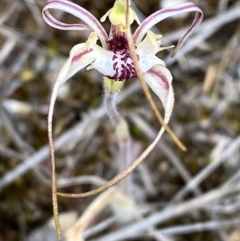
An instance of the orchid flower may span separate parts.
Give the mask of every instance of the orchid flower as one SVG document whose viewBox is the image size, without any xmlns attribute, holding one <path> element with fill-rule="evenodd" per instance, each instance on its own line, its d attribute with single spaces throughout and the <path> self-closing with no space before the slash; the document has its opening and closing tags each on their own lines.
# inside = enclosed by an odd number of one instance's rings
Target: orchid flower
<svg viewBox="0 0 240 241">
<path fill-rule="evenodd" d="M 195 17 L 190 27 L 185 34 L 179 41 L 175 49 L 174 56 L 177 51 L 184 43 L 202 21 L 203 14 L 196 4 L 190 2 L 160 10 L 154 13 L 141 22 L 132 8 L 130 0 L 116 0 L 113 7 L 100 19 L 102 22 L 109 18 L 111 25 L 109 36 L 99 21 L 89 12 L 80 6 L 66 0 L 48 0 L 43 9 L 43 18 L 52 27 L 63 30 L 68 30 L 91 31 L 86 42 L 75 45 L 71 50 L 67 60 L 60 70 L 56 81 L 53 87 L 50 103 L 48 117 L 48 129 L 50 148 L 52 163 L 52 172 L 55 173 L 54 158 L 54 150 L 52 134 L 52 123 L 54 107 L 59 89 L 66 81 L 79 71 L 85 68 L 88 70 L 92 69 L 96 69 L 103 75 L 104 83 L 109 86 L 117 93 L 122 85 L 123 81 L 136 77 L 139 67 L 144 80 L 161 101 L 165 110 L 164 123 L 168 124 L 172 111 L 174 102 L 174 98 L 172 86 L 172 77 L 163 60 L 159 59 L 156 55 L 158 52 L 171 47 L 161 47 L 162 37 L 160 34 L 156 34 L 150 30 L 154 25 L 167 18 L 178 14 L 190 12 L 196 12 Z M 83 21 L 83 24 L 68 24 L 58 21 L 49 11 L 49 9 L 55 9 L 64 11 L 77 17 Z M 132 37 L 135 49 L 135 53 L 138 58 L 138 68 L 131 57 L 129 41 L 127 32 L 128 28 L 135 20 L 139 25 Z M 58 213 L 57 209 L 57 194 L 56 180 L 55 175 L 52 176 L 53 186 L 53 203 L 55 220 L 59 236 L 60 225 L 57 217 Z M 154 146 L 164 131 L 163 126 L 155 142 L 149 146 L 149 150 Z M 116 183 L 116 181 L 112 180 L 108 183 L 108 188 Z M 139 161 L 136 160 L 132 165 L 134 169 Z M 87 196 L 89 193 L 83 193 L 82 197 Z M 104 187 L 97 191 L 105 190 Z M 100 44 L 96 43 L 100 39 Z"/>
<path fill-rule="evenodd" d="M 87 66 L 87 70 L 95 68 L 106 78 L 117 81 L 122 81 L 131 79 L 136 77 L 135 67 L 131 58 L 126 35 L 126 0 L 116 0 L 114 6 L 100 19 L 104 22 L 108 16 L 111 23 L 111 27 L 109 37 L 100 23 L 92 14 L 80 6 L 66 0 L 48 0 L 43 9 L 43 19 L 50 25 L 55 28 L 65 30 L 87 30 L 91 31 L 86 42 L 75 45 L 70 52 L 70 56 L 59 72 L 57 79 L 53 87 L 49 111 L 49 123 L 52 123 L 53 110 L 59 89 L 66 81 L 79 71 Z M 131 7 L 129 9 L 129 24 L 132 24 L 135 19 L 139 26 L 133 35 L 136 51 L 139 61 L 138 63 L 145 81 L 161 101 L 165 109 L 165 123 L 168 122 L 173 109 L 172 78 L 170 71 L 166 67 L 164 61 L 156 57 L 156 53 L 170 47 L 160 47 L 162 40 L 162 36 L 154 33 L 150 30 L 153 26 L 164 19 L 181 13 L 195 11 L 196 14 L 192 24 L 186 33 L 178 43 L 174 53 L 180 48 L 189 36 L 201 22 L 203 17 L 202 11 L 195 4 L 191 2 L 159 10 L 148 17 L 141 23 L 137 16 Z M 63 23 L 54 18 L 49 11 L 49 9 L 58 9 L 69 13 L 81 19 L 86 24 L 69 24 Z M 96 43 L 99 38 L 101 46 Z"/>
<path fill-rule="evenodd" d="M 85 68 L 88 70 L 95 69 L 99 71 L 103 76 L 105 86 L 110 86 L 114 89 L 115 93 L 119 91 L 124 81 L 137 77 L 139 67 L 144 80 L 161 101 L 165 110 L 164 123 L 168 123 L 173 109 L 174 97 L 172 86 L 172 76 L 163 60 L 159 59 L 156 55 L 158 52 L 174 46 L 164 47 L 160 47 L 162 40 L 162 36 L 151 31 L 150 29 L 159 22 L 169 17 L 179 14 L 190 12 L 196 12 L 195 17 L 191 25 L 185 34 L 179 41 L 174 51 L 173 56 L 198 26 L 201 22 L 203 18 L 203 13 L 196 4 L 191 2 L 170 7 L 160 10 L 154 13 L 141 22 L 132 8 L 130 0 L 116 0 L 114 5 L 100 20 L 103 22 L 108 17 L 111 23 L 111 27 L 109 36 L 99 21 L 89 12 L 80 6 L 66 0 L 48 0 L 43 9 L 42 15 L 45 21 L 52 27 L 63 30 L 69 30 L 90 31 L 87 41 L 76 45 L 71 49 L 69 57 L 66 62 L 61 68 L 56 81 L 53 87 L 48 114 L 48 129 L 50 144 L 50 149 L 54 149 L 52 141 L 52 121 L 55 102 L 58 94 L 59 88 L 76 73 Z M 48 9 L 55 9 L 64 11 L 73 15 L 82 20 L 85 24 L 66 24 L 54 18 Z M 131 57 L 130 49 L 127 30 L 128 30 L 127 24 L 131 25 L 135 20 L 139 25 L 132 37 L 133 42 L 135 46 L 135 53 L 138 58 L 138 69 L 135 69 L 134 61 Z M 52 160 L 55 153 L 51 151 Z M 96 44 L 99 39 L 101 44 Z"/>
</svg>

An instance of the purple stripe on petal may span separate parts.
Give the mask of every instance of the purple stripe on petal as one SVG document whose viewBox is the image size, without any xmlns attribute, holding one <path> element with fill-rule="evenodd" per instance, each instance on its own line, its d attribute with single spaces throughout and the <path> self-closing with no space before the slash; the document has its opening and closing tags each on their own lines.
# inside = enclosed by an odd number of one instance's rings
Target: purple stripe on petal
<svg viewBox="0 0 240 241">
<path fill-rule="evenodd" d="M 59 21 L 52 17 L 50 13 L 49 13 L 47 9 L 46 11 L 43 12 L 43 16 L 45 21 L 50 25 L 53 27 L 64 30 L 79 30 L 83 31 L 86 30 L 90 30 L 90 27 L 86 25 L 82 24 L 66 24 Z"/>
<path fill-rule="evenodd" d="M 146 31 L 155 25 L 159 22 L 169 17 L 171 17 L 166 14 L 173 13 L 170 15 L 178 14 L 182 13 L 183 10 L 185 10 L 190 7 L 196 6 L 196 4 L 191 4 L 189 7 L 189 3 L 181 5 L 178 6 L 162 9 L 152 14 L 144 20 L 141 24 L 137 29 L 134 34 L 134 40 L 137 40 L 139 37 L 139 35 L 145 35 Z M 164 15 L 165 13 L 165 17 Z M 186 6 L 183 6 L 184 5 Z M 157 20 L 154 20 L 155 19 Z"/>
<path fill-rule="evenodd" d="M 161 80 L 161 86 L 168 91 L 169 89 L 169 83 L 167 78 L 164 74 L 159 71 L 156 71 L 152 69 L 151 69 L 147 72 L 150 74 L 156 77 L 157 80 Z"/>
<path fill-rule="evenodd" d="M 86 23 L 92 30 L 96 32 L 103 46 L 103 47 L 107 47 L 108 36 L 106 32 L 98 20 L 89 12 L 83 8 L 75 4 L 65 0 L 49 0 L 45 5 L 43 9 L 43 13 L 47 12 L 47 14 L 50 14 L 47 10 L 50 9 L 59 9 L 69 13 L 77 17 Z M 54 22 L 55 24 L 56 20 L 59 25 L 59 21 L 55 19 L 54 21 L 53 20 L 54 17 L 51 16 L 50 22 Z M 42 16 L 46 17 L 46 14 Z"/>
<path fill-rule="evenodd" d="M 190 35 L 190 34 L 194 32 L 194 31 L 200 24 L 203 18 L 203 14 L 199 12 L 197 12 L 194 19 L 192 24 L 185 34 L 184 35 L 179 41 L 176 46 L 174 52 L 172 53 L 172 57 L 174 56 L 180 47 L 184 44 L 186 40 Z"/>
<path fill-rule="evenodd" d="M 189 36 L 197 27 L 201 22 L 203 18 L 203 14 L 201 10 L 196 4 L 192 3 L 185 3 L 187 4 L 183 4 L 168 8 L 163 9 L 158 11 L 154 13 L 144 20 L 140 26 L 138 27 L 133 36 L 134 40 L 134 41 L 137 45 L 142 39 L 148 30 L 154 26 L 154 25 L 163 20 L 174 15 L 179 14 L 186 12 L 196 11 L 196 14 L 192 24 L 185 35 L 184 36 L 179 42 L 178 44 L 178 48 L 184 43 Z"/>
<path fill-rule="evenodd" d="M 78 61 L 82 56 L 89 53 L 93 51 L 92 49 L 88 49 L 90 50 L 86 50 L 82 52 L 77 55 L 75 55 L 72 59 L 72 63 L 70 64 L 74 64 L 73 63 Z"/>
</svg>

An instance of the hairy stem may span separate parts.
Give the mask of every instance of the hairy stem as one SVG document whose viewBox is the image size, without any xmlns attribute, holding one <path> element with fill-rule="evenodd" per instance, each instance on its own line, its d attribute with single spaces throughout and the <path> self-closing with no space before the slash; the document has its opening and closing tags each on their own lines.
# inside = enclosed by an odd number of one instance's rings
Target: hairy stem
<svg viewBox="0 0 240 241">
<path fill-rule="evenodd" d="M 132 149 L 132 143 L 131 138 L 128 131 L 128 127 L 125 120 L 123 119 L 122 119 L 118 127 L 118 128 L 122 129 L 121 125 L 122 126 L 125 126 L 127 130 L 125 134 L 121 132 L 121 136 L 122 134 L 126 135 L 119 138 L 119 135 L 117 129 L 116 132 L 118 139 L 119 154 L 118 157 L 118 170 L 120 173 L 130 166 L 133 160 Z M 127 194 L 131 195 L 132 174 L 131 174 L 128 176 L 120 182 L 118 184 L 119 187 Z"/>
<path fill-rule="evenodd" d="M 107 115 L 108 115 L 111 122 L 114 127 L 116 128 L 119 123 L 120 119 L 121 118 L 119 113 L 117 109 L 116 100 L 117 93 L 113 94 L 109 93 L 106 91 L 105 90 L 104 100 L 104 104 L 107 111 Z"/>
<path fill-rule="evenodd" d="M 132 154 L 131 145 L 132 143 L 128 128 L 127 122 L 125 120 L 119 113 L 117 110 L 116 99 L 117 93 L 110 93 L 107 91 L 105 91 L 104 102 L 105 107 L 110 120 L 115 129 L 115 133 L 117 138 L 119 150 L 119 154 L 117 159 L 118 163 L 118 172 L 121 172 L 120 173 L 126 169 L 132 162 Z M 123 191 L 127 194 L 131 194 L 131 175 L 128 176 L 128 177 L 121 181 L 118 185 L 121 189 Z"/>
</svg>

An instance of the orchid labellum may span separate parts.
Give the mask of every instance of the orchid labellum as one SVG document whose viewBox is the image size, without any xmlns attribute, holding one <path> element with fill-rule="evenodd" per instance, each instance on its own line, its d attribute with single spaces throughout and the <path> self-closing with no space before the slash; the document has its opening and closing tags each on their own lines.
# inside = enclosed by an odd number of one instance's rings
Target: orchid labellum
<svg viewBox="0 0 240 241">
<path fill-rule="evenodd" d="M 139 25 L 132 37 L 136 55 L 138 60 L 137 64 L 142 74 L 144 80 L 161 101 L 165 110 L 164 122 L 167 124 L 170 118 L 172 112 L 174 101 L 172 86 L 172 77 L 163 60 L 159 59 L 156 55 L 158 52 L 170 47 L 161 47 L 162 40 L 162 36 L 151 31 L 150 29 L 159 22 L 167 18 L 178 14 L 190 12 L 196 12 L 193 22 L 185 34 L 179 41 L 175 49 L 174 55 L 202 21 L 203 16 L 202 12 L 197 5 L 191 2 L 159 10 L 151 15 L 141 22 L 132 8 L 129 0 L 116 0 L 113 7 L 100 19 L 102 22 L 109 18 L 111 25 L 109 36 L 99 21 L 89 12 L 80 6 L 66 0 L 48 0 L 43 9 L 43 17 L 46 22 L 53 27 L 62 30 L 70 30 L 89 31 L 90 33 L 86 42 L 75 45 L 70 52 L 69 57 L 61 69 L 53 88 L 48 115 L 48 128 L 52 161 L 54 158 L 52 135 L 52 122 L 54 106 L 58 93 L 60 87 L 77 72 L 85 68 L 88 70 L 95 69 L 99 71 L 103 76 L 105 82 L 110 81 L 118 82 L 132 79 L 137 76 L 136 65 L 131 56 L 127 31 L 129 26 L 135 21 Z M 84 24 L 66 24 L 54 18 L 48 9 L 57 9 L 71 14 L 82 20 Z M 53 200 L 55 204 L 54 210 L 57 214 L 56 193 L 56 180 L 53 176 Z M 102 188 L 100 187 L 95 194 L 117 183 L 115 178 Z M 78 195 L 83 198 L 92 192 L 90 192 Z M 165 129 L 163 128 L 158 136 L 160 137 Z M 96 43 L 100 39 L 100 45 Z M 134 168 L 138 165 L 133 163 Z"/>
</svg>

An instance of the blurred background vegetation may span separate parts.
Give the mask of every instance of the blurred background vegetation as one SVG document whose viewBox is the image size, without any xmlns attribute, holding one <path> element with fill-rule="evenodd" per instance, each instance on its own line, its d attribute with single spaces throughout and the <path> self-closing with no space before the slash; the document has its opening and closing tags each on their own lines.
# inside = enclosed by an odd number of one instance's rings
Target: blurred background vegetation
<svg viewBox="0 0 240 241">
<path fill-rule="evenodd" d="M 159 145 L 148 157 L 142 166 L 133 175 L 138 189 L 136 199 L 139 207 L 148 207 L 147 216 L 164 209 L 170 202 L 180 203 L 201 196 L 214 189 L 227 185 L 231 188 L 239 185 L 240 147 L 240 23 L 240 0 L 196 0 L 205 16 L 201 26 L 174 59 L 170 59 L 171 49 L 160 53 L 159 57 L 165 60 L 174 78 L 173 83 L 176 101 L 172 117 L 169 125 L 188 148 L 187 153 L 179 150 L 168 135 L 164 135 Z M 43 226 L 52 215 L 51 192 L 51 169 L 47 146 L 47 112 L 52 85 L 61 66 L 66 59 L 72 46 L 86 40 L 88 33 L 84 32 L 56 30 L 46 25 L 41 16 L 41 12 L 46 0 L 0 0 L 0 132 L 0 241 L 27 240 L 28 235 L 34 230 Z M 86 175 L 94 175 L 108 180 L 116 174 L 115 158 L 117 150 L 116 142 L 108 118 L 95 113 L 101 109 L 102 95 L 102 77 L 97 71 L 79 72 L 62 88 L 55 107 L 54 120 L 54 133 L 55 139 L 63 138 L 59 141 L 56 160 L 59 178 L 65 180 Z M 240 194 L 236 193 L 217 199 L 207 210 L 195 211 L 171 219 L 167 222 L 156 226 L 159 231 L 178 225 L 189 227 L 185 232 L 166 234 L 173 240 L 226 240 L 235 241 L 240 240 Z M 136 78 L 126 82 L 123 92 L 132 88 L 131 93 L 119 105 L 121 113 L 127 118 L 136 147 L 140 153 L 151 141 L 160 127 L 150 108 Z M 175 44 L 182 34 L 181 30 L 191 23 L 193 14 L 163 20 L 153 31 L 158 31 L 164 34 L 163 45 Z M 77 4 L 85 8 L 99 19 L 113 4 L 114 0 L 73 0 Z M 94 197 L 85 200 L 59 198 L 59 208 L 61 212 L 74 211 L 80 215 Z M 136 7 L 144 18 L 160 8 L 164 1 L 152 0 L 134 0 Z M 82 192 L 92 189 L 94 185 L 74 185 L 64 188 L 69 192 Z M 79 20 L 68 14 L 58 12 L 58 17 L 62 22 L 75 23 Z M 102 235 L 113 232 L 119 228 L 118 222 L 110 225 L 98 235 Z M 133 240 L 163 240 L 156 236 L 140 234 Z M 196 223 L 207 223 L 205 228 L 195 230 L 188 225 Z M 99 222 L 114 214 L 108 211 L 99 216 L 95 222 Z M 186 186 L 193 180 L 199 180 L 191 191 Z M 217 224 L 224 221 L 225 225 L 210 228 L 209 221 Z M 109 21 L 102 24 L 109 30 Z M 182 195 L 178 195 L 184 188 L 188 190 Z M 162 111 L 161 103 L 155 98 L 156 102 Z M 80 128 L 78 133 L 74 128 L 77 124 Z M 27 169 L 22 173 L 18 172 L 23 167 Z M 32 168 L 26 168 L 27 163 L 31 163 Z M 167 1 L 174 5 L 176 1 Z"/>
</svg>

